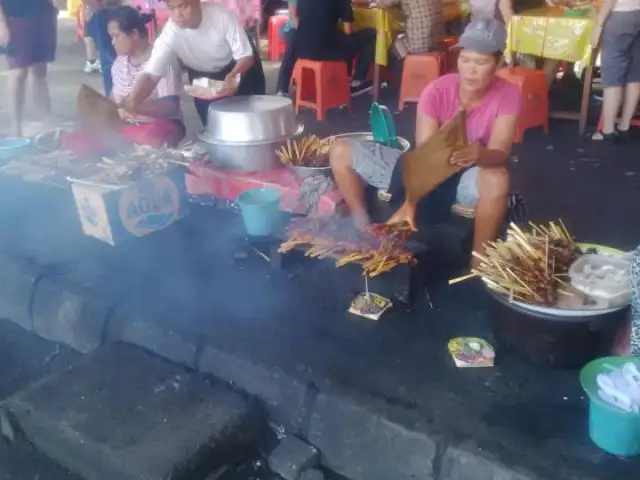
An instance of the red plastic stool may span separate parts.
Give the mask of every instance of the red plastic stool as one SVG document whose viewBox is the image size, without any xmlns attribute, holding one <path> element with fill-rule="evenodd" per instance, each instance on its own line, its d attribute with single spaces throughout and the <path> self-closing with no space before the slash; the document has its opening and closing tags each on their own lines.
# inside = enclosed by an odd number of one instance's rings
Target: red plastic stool
<svg viewBox="0 0 640 480">
<path fill-rule="evenodd" d="M 168 22 L 170 18 L 167 11 L 153 9 L 150 13 L 154 16 L 151 22 L 147 23 L 147 32 L 149 41 L 153 43 L 164 27 Z"/>
<path fill-rule="evenodd" d="M 351 108 L 351 102 L 350 81 L 345 62 L 341 61 L 318 61 L 299 59 L 296 63 L 291 82 L 296 88 L 296 97 L 295 106 L 297 114 L 301 106 L 315 110 L 318 121 L 324 120 L 328 109 L 346 105 L 350 112 Z"/>
<path fill-rule="evenodd" d="M 445 62 L 445 55 L 442 51 L 437 53 L 411 54 L 406 56 L 403 67 L 398 110 L 402 111 L 407 102 L 417 102 L 425 87 L 431 82 L 440 76 Z"/>
<path fill-rule="evenodd" d="M 444 43 L 446 51 L 445 54 L 445 73 L 456 73 L 458 70 L 457 66 L 458 58 L 460 51 L 461 50 L 457 48 L 452 50 L 450 49 L 459 42 L 459 36 L 448 36 L 444 38 Z"/>
<path fill-rule="evenodd" d="M 288 20 L 288 15 L 275 15 L 270 17 L 268 25 L 268 59 L 274 61 L 281 60 L 286 50 L 286 41 L 281 36 L 281 32 Z"/>
<path fill-rule="evenodd" d="M 498 71 L 497 75 L 519 86 L 521 90 L 523 99 L 521 112 L 519 118 L 514 142 L 519 143 L 522 141 L 524 131 L 530 128 L 542 126 L 545 132 L 548 133 L 549 125 L 549 112 L 548 87 L 545 73 L 541 70 L 517 66 L 512 66 Z"/>
</svg>

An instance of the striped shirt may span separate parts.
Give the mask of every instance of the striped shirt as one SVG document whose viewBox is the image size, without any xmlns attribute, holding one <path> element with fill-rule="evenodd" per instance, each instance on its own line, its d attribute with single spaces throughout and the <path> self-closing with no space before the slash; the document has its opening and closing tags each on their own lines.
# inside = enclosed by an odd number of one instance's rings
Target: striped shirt
<svg viewBox="0 0 640 480">
<path fill-rule="evenodd" d="M 132 91 L 139 75 L 144 73 L 148 60 L 137 65 L 133 64 L 128 56 L 118 56 L 114 62 L 111 71 L 113 83 L 112 98 L 118 103 L 131 94 Z M 150 100 L 168 97 L 177 97 L 176 101 L 179 105 L 179 97 L 182 86 L 181 69 L 177 61 L 172 61 L 165 74 L 161 78 L 157 86 L 149 98 Z M 155 119 L 139 115 L 136 120 L 140 122 L 149 122 Z M 181 114 L 179 113 L 176 118 L 181 119 Z"/>
<path fill-rule="evenodd" d="M 400 5 L 406 18 L 406 38 L 408 41 L 410 53 L 422 53 L 441 50 L 445 32 L 444 11 L 443 0 L 378 0 L 378 5 L 384 8 L 388 8 Z"/>
</svg>

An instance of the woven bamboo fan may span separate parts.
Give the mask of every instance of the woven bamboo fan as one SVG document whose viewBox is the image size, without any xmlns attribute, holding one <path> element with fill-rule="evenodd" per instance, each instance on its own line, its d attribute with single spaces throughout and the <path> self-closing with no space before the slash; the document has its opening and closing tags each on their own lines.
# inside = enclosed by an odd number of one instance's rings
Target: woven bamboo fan
<svg viewBox="0 0 640 480">
<path fill-rule="evenodd" d="M 81 128 L 93 133 L 103 135 L 108 135 L 118 132 L 120 128 L 121 122 L 117 107 L 114 102 L 85 84 L 80 87 L 77 97 L 77 112 L 79 121 Z"/>
<path fill-rule="evenodd" d="M 442 126 L 438 132 L 419 148 L 403 155 L 403 182 L 405 190 L 407 203 L 415 206 L 424 197 L 433 191 L 450 176 L 460 171 L 460 167 L 449 164 L 453 152 L 467 146 L 465 116 L 464 111 L 460 110 L 448 121 Z"/>
</svg>

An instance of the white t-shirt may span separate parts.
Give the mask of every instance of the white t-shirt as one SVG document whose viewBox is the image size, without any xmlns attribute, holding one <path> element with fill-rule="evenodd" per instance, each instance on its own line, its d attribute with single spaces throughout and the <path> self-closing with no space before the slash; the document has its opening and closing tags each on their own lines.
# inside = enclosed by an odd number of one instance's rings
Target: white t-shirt
<svg viewBox="0 0 640 480">
<path fill-rule="evenodd" d="M 207 3 L 202 3 L 202 21 L 198 29 L 190 29 L 180 28 L 170 19 L 155 42 L 151 56 L 145 68 L 145 72 L 154 76 L 163 76 L 171 63 L 176 57 L 185 66 L 194 70 L 213 73 L 221 70 L 233 60 L 239 60 L 253 55 L 252 48 L 246 33 L 235 16 L 225 8 L 217 4 Z"/>
</svg>

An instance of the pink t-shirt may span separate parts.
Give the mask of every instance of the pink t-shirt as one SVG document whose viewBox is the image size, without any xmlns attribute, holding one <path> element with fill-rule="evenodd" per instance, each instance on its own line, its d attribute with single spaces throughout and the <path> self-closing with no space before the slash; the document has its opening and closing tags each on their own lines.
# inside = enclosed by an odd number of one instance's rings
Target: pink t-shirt
<svg viewBox="0 0 640 480">
<path fill-rule="evenodd" d="M 496 75 L 490 87 L 481 103 L 466 115 L 467 139 L 470 143 L 479 143 L 484 146 L 488 144 L 494 123 L 497 118 L 507 115 L 519 115 L 521 107 L 521 93 L 518 86 Z M 442 76 L 430 83 L 422 93 L 418 105 L 418 111 L 422 114 L 437 120 L 441 125 L 454 116 L 460 107 L 458 90 L 459 82 L 459 75 L 455 73 Z"/>
</svg>

